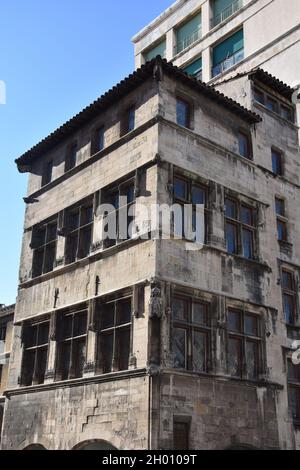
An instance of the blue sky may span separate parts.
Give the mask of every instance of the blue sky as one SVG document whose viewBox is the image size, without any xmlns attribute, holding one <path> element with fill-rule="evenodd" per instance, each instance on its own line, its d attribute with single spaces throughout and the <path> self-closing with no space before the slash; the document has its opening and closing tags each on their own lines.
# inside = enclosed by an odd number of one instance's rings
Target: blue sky
<svg viewBox="0 0 300 470">
<path fill-rule="evenodd" d="M 0 303 L 8 304 L 14 303 L 17 292 L 19 261 L 25 206 L 22 198 L 26 195 L 27 175 L 19 175 L 13 160 L 23 153 L 107 90 L 134 69 L 134 58 L 131 37 L 172 3 L 172 0 L 153 0 L 149 1 L 133 0 L 112 0 L 108 2 L 104 0 L 1 0 L 0 11 L 0 80 L 5 81 L 7 92 L 7 105 L 0 105 L 0 151 L 1 173 L 0 196 Z"/>
</svg>

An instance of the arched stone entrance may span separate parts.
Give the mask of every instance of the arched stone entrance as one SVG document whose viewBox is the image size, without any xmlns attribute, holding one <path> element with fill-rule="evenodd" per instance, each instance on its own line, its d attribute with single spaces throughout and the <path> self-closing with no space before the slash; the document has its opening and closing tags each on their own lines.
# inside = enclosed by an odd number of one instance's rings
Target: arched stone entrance
<svg viewBox="0 0 300 470">
<path fill-rule="evenodd" d="M 30 445 L 23 449 L 23 450 L 28 451 L 28 450 L 32 451 L 33 450 L 37 450 L 41 451 L 42 450 L 47 450 L 43 445 L 39 444 L 32 444 Z"/>
</svg>

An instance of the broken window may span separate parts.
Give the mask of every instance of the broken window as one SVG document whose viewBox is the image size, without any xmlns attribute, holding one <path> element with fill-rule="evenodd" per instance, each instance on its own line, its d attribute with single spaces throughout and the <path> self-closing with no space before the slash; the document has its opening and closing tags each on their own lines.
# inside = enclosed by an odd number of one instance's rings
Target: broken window
<svg viewBox="0 0 300 470">
<path fill-rule="evenodd" d="M 112 301 L 105 303 L 99 303 L 99 321 L 98 358 L 98 368 L 104 374 L 119 371 L 128 370 L 129 366 L 130 347 L 131 335 L 132 309 L 132 297 Z"/>
<path fill-rule="evenodd" d="M 73 312 L 62 314 L 59 323 L 60 337 L 58 349 L 59 350 L 58 355 L 59 356 L 58 363 L 57 377 L 61 380 L 68 380 L 82 377 L 86 358 L 87 323 L 87 310 L 83 308 L 82 310 L 77 310 Z"/>
<path fill-rule="evenodd" d="M 81 204 L 67 210 L 66 221 L 67 230 L 66 243 L 66 247 L 65 251 L 66 255 L 66 264 L 69 264 L 86 257 L 90 254 L 93 232 L 93 222 L 94 218 L 93 201 L 90 199 Z"/>
<path fill-rule="evenodd" d="M 33 228 L 32 237 L 31 247 L 33 250 L 33 254 L 32 277 L 34 278 L 47 273 L 53 271 L 55 263 L 56 256 L 57 240 L 57 217 L 48 222 L 41 225 L 36 226 Z"/>
<path fill-rule="evenodd" d="M 288 387 L 289 407 L 294 421 L 298 424 L 300 421 L 300 365 L 293 364 L 292 360 L 288 360 Z"/>
<path fill-rule="evenodd" d="M 228 333 L 228 371 L 231 376 L 239 378 L 245 378 L 253 380 L 257 379 L 261 369 L 260 365 L 261 357 L 262 338 L 259 317 L 251 313 L 233 310 L 229 310 L 228 313 L 227 327 Z"/>
<path fill-rule="evenodd" d="M 285 202 L 283 199 L 276 197 L 275 200 L 275 204 L 277 220 L 277 227 L 278 241 L 281 242 L 287 242 L 288 238 L 288 232 L 287 228 L 288 220 L 286 216 L 286 213 Z"/>
<path fill-rule="evenodd" d="M 47 369 L 48 344 L 49 340 L 49 321 L 47 321 L 34 324 L 24 325 L 23 337 L 24 343 L 24 347 L 21 382 L 23 386 L 29 386 L 44 383 L 46 369 Z"/>
<path fill-rule="evenodd" d="M 295 325 L 297 317 L 297 288 L 294 273 L 283 268 L 282 273 L 282 282 L 283 304 L 283 308 L 284 312 L 285 320 L 288 325 Z"/>
<path fill-rule="evenodd" d="M 181 207 L 181 213 L 177 215 L 177 212 L 174 217 L 174 236 L 191 240 L 192 231 L 194 233 L 193 238 L 194 242 L 197 235 L 197 240 L 201 239 L 202 243 L 207 243 L 207 236 L 208 216 L 209 212 L 208 207 L 208 188 L 198 182 L 187 179 L 179 175 L 174 176 L 174 181 L 173 188 L 174 186 L 173 202 Z M 204 216 L 204 227 L 197 226 L 197 207 L 203 206 Z M 188 215 L 185 210 L 185 205 L 189 205 L 191 209 L 192 220 L 188 221 Z"/>
<path fill-rule="evenodd" d="M 176 296 L 173 302 L 173 346 L 174 366 L 175 368 L 191 370 L 195 372 L 207 372 L 209 368 L 210 342 L 211 334 L 211 328 L 208 313 L 208 304 L 195 300 L 193 301 L 187 298 Z"/>
<path fill-rule="evenodd" d="M 225 205 L 226 209 L 225 214 L 225 234 L 228 253 L 237 254 L 249 259 L 253 259 L 255 256 L 255 244 L 257 227 L 256 222 L 256 209 L 238 201 L 230 198 L 225 198 Z"/>
</svg>

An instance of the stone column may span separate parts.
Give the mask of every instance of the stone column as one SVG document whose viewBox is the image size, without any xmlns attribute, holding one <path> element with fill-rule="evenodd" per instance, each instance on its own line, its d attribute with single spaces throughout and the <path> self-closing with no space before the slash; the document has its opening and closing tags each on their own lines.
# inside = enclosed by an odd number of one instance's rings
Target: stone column
<svg viewBox="0 0 300 470">
<path fill-rule="evenodd" d="M 201 13 L 202 11 L 202 36 L 204 36 L 208 34 L 210 30 L 211 10 L 210 5 L 210 1 L 208 0 L 202 4 Z"/>
<path fill-rule="evenodd" d="M 86 345 L 87 345 L 86 358 L 86 362 L 84 368 L 84 377 L 90 377 L 95 375 L 96 369 L 97 340 L 96 310 L 97 300 L 93 299 L 88 302 L 88 325 Z"/>
<path fill-rule="evenodd" d="M 58 312 L 54 310 L 51 314 L 50 319 L 49 343 L 48 352 L 48 359 L 47 368 L 45 376 L 45 384 L 49 383 L 53 383 L 55 380 L 55 371 L 57 351 L 57 345 L 58 337 L 57 339 L 58 331 Z"/>
<path fill-rule="evenodd" d="M 171 62 L 176 54 L 175 48 L 176 44 L 176 38 L 174 29 L 172 29 L 168 31 L 166 37 L 166 59 Z"/>
</svg>

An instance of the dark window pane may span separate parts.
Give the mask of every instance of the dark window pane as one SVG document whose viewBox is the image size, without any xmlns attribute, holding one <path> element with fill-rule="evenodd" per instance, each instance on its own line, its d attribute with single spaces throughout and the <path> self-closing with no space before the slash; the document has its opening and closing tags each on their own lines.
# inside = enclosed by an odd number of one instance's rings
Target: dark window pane
<svg viewBox="0 0 300 470">
<path fill-rule="evenodd" d="M 71 358 L 71 343 L 69 342 L 67 343 L 63 343 L 61 349 L 61 379 L 64 380 L 68 380 L 69 378 L 69 373 Z"/>
<path fill-rule="evenodd" d="M 242 223 L 248 225 L 253 226 L 254 224 L 253 211 L 252 209 L 245 206 L 242 206 L 241 211 L 241 219 Z"/>
<path fill-rule="evenodd" d="M 93 206 L 91 205 L 89 206 L 83 207 L 81 211 L 81 218 L 80 225 L 83 226 L 93 222 Z"/>
<path fill-rule="evenodd" d="M 248 136 L 242 133 L 239 133 L 238 137 L 239 147 L 239 154 L 244 157 L 247 158 L 251 157 L 250 156 L 250 145 Z"/>
<path fill-rule="evenodd" d="M 194 204 L 205 205 L 206 203 L 206 190 L 198 186 L 193 186 L 192 189 L 192 203 Z"/>
<path fill-rule="evenodd" d="M 83 376 L 83 373 L 86 355 L 86 339 L 82 340 L 74 341 L 73 346 L 73 356 L 74 376 L 75 378 L 79 378 Z"/>
<path fill-rule="evenodd" d="M 256 379 L 258 374 L 257 368 L 258 360 L 258 347 L 257 343 L 248 341 L 246 341 L 246 355 L 247 373 L 247 377 L 250 379 Z"/>
<path fill-rule="evenodd" d="M 278 240 L 281 241 L 287 241 L 287 228 L 286 223 L 280 220 L 277 220 L 277 226 Z"/>
<path fill-rule="evenodd" d="M 98 130 L 97 141 L 97 151 L 99 151 L 103 150 L 104 146 L 104 127 L 103 127 Z"/>
<path fill-rule="evenodd" d="M 286 294 L 283 295 L 284 309 L 284 313 L 286 321 L 287 324 L 292 325 L 294 324 L 294 307 L 294 297 L 290 295 Z"/>
<path fill-rule="evenodd" d="M 275 202 L 276 210 L 276 214 L 280 216 L 285 216 L 285 204 L 284 200 L 277 198 L 276 198 Z"/>
<path fill-rule="evenodd" d="M 272 172 L 278 175 L 282 175 L 282 154 L 274 150 L 272 150 Z"/>
<path fill-rule="evenodd" d="M 36 374 L 35 381 L 38 385 L 44 383 L 45 374 L 47 366 L 47 352 L 48 352 L 47 348 L 42 348 L 44 349 L 39 349 L 37 352 Z"/>
<path fill-rule="evenodd" d="M 26 351 L 24 352 L 23 367 L 23 372 L 22 383 L 26 386 L 31 386 L 33 381 L 34 368 L 35 364 L 35 351 Z"/>
<path fill-rule="evenodd" d="M 246 313 L 245 318 L 245 333 L 252 336 L 258 336 L 258 321 L 256 317 L 251 315 L 247 315 Z"/>
<path fill-rule="evenodd" d="M 74 330 L 73 335 L 74 337 L 79 336 L 85 335 L 87 332 L 87 313 L 85 312 L 81 312 L 77 314 L 76 314 L 74 318 Z"/>
<path fill-rule="evenodd" d="M 242 327 L 241 314 L 238 312 L 233 311 L 229 311 L 228 314 L 228 329 L 231 331 L 238 332 L 242 332 Z"/>
<path fill-rule="evenodd" d="M 73 317 L 72 315 L 68 315 L 63 318 L 63 326 L 62 335 L 63 339 L 71 338 L 73 333 L 72 328 L 73 330 Z"/>
<path fill-rule="evenodd" d="M 256 101 L 261 104 L 264 104 L 264 96 L 263 92 L 259 91 L 261 90 L 255 89 L 254 90 L 254 97 L 255 101 Z"/>
<path fill-rule="evenodd" d="M 228 358 L 229 374 L 234 377 L 241 377 L 242 371 L 241 357 L 242 357 L 241 345 L 241 341 L 237 339 L 231 338 L 229 339 L 228 350 Z"/>
<path fill-rule="evenodd" d="M 288 363 L 288 377 L 289 381 L 294 382 L 299 382 L 300 384 L 300 365 L 296 365 L 292 363 L 293 362 L 289 360 Z"/>
<path fill-rule="evenodd" d="M 33 264 L 32 275 L 33 277 L 37 277 L 41 275 L 43 272 L 44 251 L 44 249 L 38 249 L 40 250 L 35 250 L 33 256 Z"/>
<path fill-rule="evenodd" d="M 265 106 L 270 110 L 274 112 L 278 112 L 278 109 L 277 102 L 270 97 L 268 96 L 267 95 L 266 102 Z"/>
<path fill-rule="evenodd" d="M 175 178 L 174 181 L 174 194 L 175 198 L 181 199 L 183 200 L 187 200 L 188 196 L 188 186 L 187 182 L 178 178 Z"/>
<path fill-rule="evenodd" d="M 35 230 L 35 237 L 34 244 L 36 248 L 43 246 L 46 242 L 46 230 L 47 230 L 46 226 L 43 227 Z"/>
<path fill-rule="evenodd" d="M 178 124 L 184 127 L 189 127 L 189 105 L 185 102 L 181 100 L 178 99 L 177 102 L 176 110 L 177 116 L 177 124 Z"/>
<path fill-rule="evenodd" d="M 135 108 L 131 108 L 128 112 L 128 132 L 131 132 L 135 127 Z"/>
<path fill-rule="evenodd" d="M 117 352 L 118 356 L 119 368 L 120 371 L 124 370 L 128 370 L 129 364 L 130 342 L 130 329 L 126 328 L 127 329 L 122 329 L 117 332 L 117 346 L 118 350 Z"/>
<path fill-rule="evenodd" d="M 230 253 L 237 253 L 237 226 L 233 224 L 227 222 L 226 225 L 226 235 L 227 251 Z"/>
<path fill-rule="evenodd" d="M 173 304 L 173 308 L 174 320 L 187 321 L 188 319 L 188 314 L 187 301 L 183 299 L 177 298 L 175 298 Z"/>
<path fill-rule="evenodd" d="M 176 328 L 174 331 L 173 349 L 174 357 L 174 367 L 177 368 L 185 369 L 187 364 L 186 363 L 186 330 Z"/>
<path fill-rule="evenodd" d="M 113 350 L 113 334 L 108 334 L 110 335 L 101 335 L 101 353 L 103 370 L 103 374 L 112 372 Z"/>
<path fill-rule="evenodd" d="M 69 227 L 70 231 L 72 231 L 78 229 L 80 224 L 80 213 L 79 209 L 75 211 L 74 211 L 69 214 Z"/>
<path fill-rule="evenodd" d="M 78 258 L 82 259 L 88 256 L 90 252 L 91 248 L 92 238 L 92 230 L 91 226 L 86 227 L 88 228 L 82 229 L 81 228 L 80 235 L 80 241 L 79 245 Z"/>
<path fill-rule="evenodd" d="M 42 184 L 43 186 L 48 184 L 52 181 L 53 165 L 53 161 L 51 161 L 47 163 L 44 168 L 44 171 L 42 179 Z"/>
<path fill-rule="evenodd" d="M 296 420 L 300 420 L 300 388 L 289 387 L 288 391 L 289 403 L 289 407 L 292 414 L 293 419 Z"/>
<path fill-rule="evenodd" d="M 207 342 L 208 338 L 206 333 L 196 331 L 194 332 L 193 355 L 193 370 L 196 371 L 201 372 L 205 372 L 207 369 L 207 354 L 208 346 Z"/>
<path fill-rule="evenodd" d="M 66 247 L 67 257 L 67 261 L 68 263 L 72 263 L 76 261 L 77 256 L 78 238 L 78 232 L 67 237 Z"/>
<path fill-rule="evenodd" d="M 131 322 L 132 311 L 131 308 L 131 302 L 130 300 L 128 301 L 120 302 L 117 307 L 117 326 L 126 324 Z"/>
<path fill-rule="evenodd" d="M 47 226 L 47 243 L 52 242 L 50 241 L 55 241 L 57 238 L 57 223 L 52 223 Z"/>
<path fill-rule="evenodd" d="M 56 243 L 50 243 L 52 244 L 46 246 L 45 250 L 45 254 L 44 265 L 43 273 L 47 273 L 53 271 L 56 255 Z"/>
<path fill-rule="evenodd" d="M 203 325 L 207 325 L 208 321 L 207 314 L 207 305 L 199 303 L 193 303 L 193 322 L 194 324 Z"/>
<path fill-rule="evenodd" d="M 133 203 L 135 199 L 134 190 L 134 186 L 133 184 L 129 186 L 126 189 L 127 204 L 129 204 Z"/>
<path fill-rule="evenodd" d="M 49 323 L 47 322 L 48 323 L 43 323 L 38 325 L 38 343 L 39 347 L 41 345 L 47 344 L 49 340 Z"/>
<path fill-rule="evenodd" d="M 173 441 L 173 449 L 181 451 L 190 449 L 189 448 L 189 425 L 186 423 L 174 422 Z"/>
<path fill-rule="evenodd" d="M 6 326 L 0 326 L 0 341 L 5 341 L 6 337 Z"/>
<path fill-rule="evenodd" d="M 115 317 L 114 319 L 115 313 L 115 303 L 110 303 L 102 306 L 100 312 L 101 310 L 101 328 L 102 330 L 106 329 L 111 328 L 114 326 L 115 322 Z"/>
<path fill-rule="evenodd" d="M 77 145 L 75 144 L 70 148 L 69 153 L 67 157 L 66 167 L 66 171 L 67 171 L 75 167 L 76 166 L 77 154 Z"/>
<path fill-rule="evenodd" d="M 37 345 L 38 337 L 38 326 L 36 325 L 34 326 L 30 326 L 26 327 L 26 347 L 28 348 L 33 347 Z"/>
<path fill-rule="evenodd" d="M 250 230 L 243 229 L 242 232 L 242 239 L 243 251 L 243 255 L 245 258 L 252 259 L 253 257 L 253 232 Z"/>
<path fill-rule="evenodd" d="M 229 199 L 226 199 L 225 201 L 226 213 L 226 217 L 237 220 L 237 204 L 233 201 Z"/>
<path fill-rule="evenodd" d="M 289 121 L 293 121 L 293 113 L 291 109 L 282 105 L 281 106 L 281 117 Z"/>
<path fill-rule="evenodd" d="M 282 274 L 282 284 L 285 289 L 293 290 L 294 288 L 293 274 L 289 272 L 285 271 L 283 271 Z"/>
</svg>

